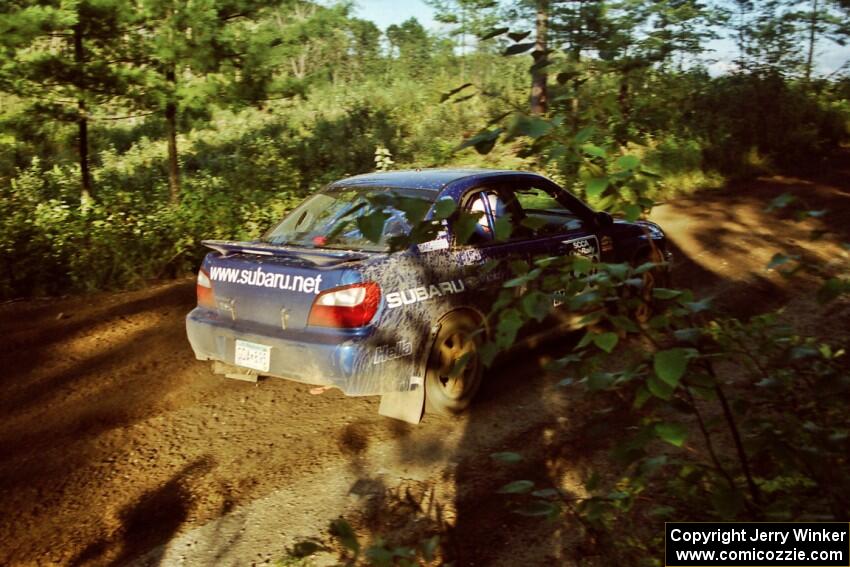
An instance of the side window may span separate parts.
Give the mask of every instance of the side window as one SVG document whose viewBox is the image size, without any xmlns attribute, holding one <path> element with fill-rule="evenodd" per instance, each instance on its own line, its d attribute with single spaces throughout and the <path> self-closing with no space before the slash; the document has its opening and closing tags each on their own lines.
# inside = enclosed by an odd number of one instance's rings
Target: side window
<svg viewBox="0 0 850 567">
<path fill-rule="evenodd" d="M 582 228 L 582 222 L 579 216 L 559 202 L 554 195 L 542 189 L 531 187 L 515 190 L 514 193 L 516 201 L 522 211 L 522 215 L 524 220 L 523 224 L 532 229 L 536 235 L 543 236 L 576 230 Z"/>
<path fill-rule="evenodd" d="M 467 203 L 465 210 L 471 213 L 478 213 L 480 214 L 474 231 L 469 240 L 468 244 L 483 244 L 494 240 L 494 224 L 495 220 L 494 216 L 495 212 L 499 207 L 499 201 L 498 197 L 495 193 L 487 191 L 481 191 L 473 196 Z"/>
</svg>

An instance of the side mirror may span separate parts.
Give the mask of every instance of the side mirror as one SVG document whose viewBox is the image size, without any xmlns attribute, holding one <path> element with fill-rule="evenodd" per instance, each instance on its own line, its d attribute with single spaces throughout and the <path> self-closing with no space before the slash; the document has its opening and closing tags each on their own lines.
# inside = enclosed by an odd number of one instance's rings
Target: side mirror
<svg viewBox="0 0 850 567">
<path fill-rule="evenodd" d="M 614 221 L 612 215 L 608 213 L 603 211 L 597 212 L 595 217 L 598 228 L 605 228 L 613 225 Z"/>
</svg>

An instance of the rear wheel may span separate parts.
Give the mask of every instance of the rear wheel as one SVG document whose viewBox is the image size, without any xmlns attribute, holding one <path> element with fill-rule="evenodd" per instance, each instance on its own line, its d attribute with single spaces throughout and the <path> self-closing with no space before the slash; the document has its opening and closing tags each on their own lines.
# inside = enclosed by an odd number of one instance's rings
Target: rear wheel
<svg viewBox="0 0 850 567">
<path fill-rule="evenodd" d="M 482 381 L 483 368 L 480 358 L 480 348 L 482 341 L 479 321 L 474 317 L 464 312 L 456 312 L 448 315 L 442 320 L 429 357 L 428 369 L 425 380 L 426 401 L 429 411 L 446 415 L 458 414 L 468 408 Z"/>
</svg>

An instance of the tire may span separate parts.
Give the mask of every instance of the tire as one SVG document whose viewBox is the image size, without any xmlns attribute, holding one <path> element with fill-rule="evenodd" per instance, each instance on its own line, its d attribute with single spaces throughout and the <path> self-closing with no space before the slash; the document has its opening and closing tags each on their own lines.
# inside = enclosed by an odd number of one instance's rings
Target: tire
<svg viewBox="0 0 850 567">
<path fill-rule="evenodd" d="M 480 387 L 483 373 L 483 368 L 479 350 L 482 342 L 481 325 L 477 318 L 465 312 L 452 312 L 440 322 L 440 329 L 431 348 L 425 380 L 426 405 L 429 412 L 445 415 L 456 415 L 466 410 Z M 467 354 L 465 365 L 458 363 Z"/>
</svg>

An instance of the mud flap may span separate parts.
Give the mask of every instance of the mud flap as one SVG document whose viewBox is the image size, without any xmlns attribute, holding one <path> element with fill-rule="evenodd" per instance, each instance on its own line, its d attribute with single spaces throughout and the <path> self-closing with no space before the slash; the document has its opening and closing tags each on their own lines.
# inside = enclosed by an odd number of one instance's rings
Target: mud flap
<svg viewBox="0 0 850 567">
<path fill-rule="evenodd" d="M 427 364 L 434 341 L 440 329 L 439 323 L 431 327 L 430 333 L 418 362 L 419 376 L 411 376 L 410 383 L 411 389 L 405 391 L 387 392 L 382 395 L 379 410 L 380 415 L 397 419 L 414 424 L 420 423 L 425 410 L 425 388 L 424 377 L 427 371 Z"/>
<path fill-rule="evenodd" d="M 425 390 L 422 385 L 418 385 L 415 389 L 406 391 L 392 392 L 382 394 L 379 410 L 380 415 L 397 419 L 414 424 L 418 424 L 421 420 L 424 411 L 425 395 Z"/>
</svg>

